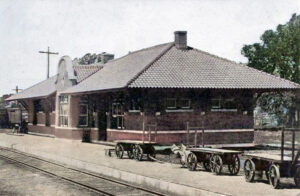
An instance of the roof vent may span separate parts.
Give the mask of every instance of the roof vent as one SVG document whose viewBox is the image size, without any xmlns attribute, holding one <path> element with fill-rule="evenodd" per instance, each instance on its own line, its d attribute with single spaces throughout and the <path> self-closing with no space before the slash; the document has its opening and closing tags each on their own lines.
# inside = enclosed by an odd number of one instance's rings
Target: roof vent
<svg viewBox="0 0 300 196">
<path fill-rule="evenodd" d="M 186 49 L 187 47 L 187 31 L 176 31 L 174 32 L 175 36 L 175 44 L 176 48 L 181 49 Z"/>
</svg>

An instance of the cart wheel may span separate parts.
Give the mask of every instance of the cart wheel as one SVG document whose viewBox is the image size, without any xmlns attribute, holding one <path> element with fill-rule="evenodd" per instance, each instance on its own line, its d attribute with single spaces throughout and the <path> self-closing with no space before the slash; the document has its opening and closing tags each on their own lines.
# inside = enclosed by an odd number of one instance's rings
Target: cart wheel
<svg viewBox="0 0 300 196">
<path fill-rule="evenodd" d="M 141 145 L 135 145 L 134 149 L 134 153 L 133 154 L 135 159 L 139 161 L 141 161 L 143 157 L 143 149 L 139 146 Z"/>
<path fill-rule="evenodd" d="M 124 153 L 124 149 L 122 145 L 121 144 L 117 144 L 115 148 L 115 151 L 118 158 L 122 159 Z"/>
<path fill-rule="evenodd" d="M 247 182 L 253 182 L 255 177 L 255 164 L 251 159 L 247 159 L 244 164 L 244 168 L 245 178 Z"/>
<path fill-rule="evenodd" d="M 190 153 L 187 158 L 187 166 L 190 171 L 195 171 L 197 167 L 197 158 L 195 154 L 194 153 Z"/>
<path fill-rule="evenodd" d="M 179 153 L 176 155 L 179 157 L 181 166 L 184 167 L 186 167 L 186 164 L 184 155 L 182 155 Z"/>
<path fill-rule="evenodd" d="M 278 166 L 273 164 L 270 168 L 269 171 L 269 182 L 276 190 L 279 186 L 280 184 L 280 173 L 279 168 Z"/>
<path fill-rule="evenodd" d="M 151 150 L 149 154 L 147 154 L 147 158 L 149 161 L 153 161 L 153 159 L 151 159 L 156 157 L 155 150 L 153 146 L 151 146 Z M 151 157 L 153 157 L 151 158 Z"/>
<path fill-rule="evenodd" d="M 238 156 L 238 155 L 235 154 L 231 157 L 232 161 L 231 159 L 231 164 L 228 165 L 228 168 L 231 175 L 237 175 L 239 173 L 240 167 L 240 160 Z"/>
<path fill-rule="evenodd" d="M 132 150 L 128 150 L 127 153 L 129 159 L 133 159 L 134 158 Z"/>
<path fill-rule="evenodd" d="M 216 175 L 220 175 L 222 171 L 223 166 L 223 162 L 221 157 L 218 155 L 213 155 L 211 158 L 210 163 L 211 171 L 215 173 Z"/>
<path fill-rule="evenodd" d="M 266 169 L 265 173 L 267 181 L 269 182 L 269 171 L 267 170 Z"/>
<path fill-rule="evenodd" d="M 207 161 L 207 159 L 203 162 L 203 166 L 205 170 L 210 172 L 211 171 L 210 164 L 210 160 L 208 159 Z"/>
<path fill-rule="evenodd" d="M 294 177 L 294 180 L 297 187 L 300 188 L 300 168 L 299 166 L 296 170 Z"/>
</svg>

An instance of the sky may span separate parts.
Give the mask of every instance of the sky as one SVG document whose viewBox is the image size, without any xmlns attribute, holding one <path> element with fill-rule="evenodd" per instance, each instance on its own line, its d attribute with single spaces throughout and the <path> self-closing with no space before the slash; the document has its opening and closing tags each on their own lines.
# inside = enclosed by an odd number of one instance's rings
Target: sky
<svg viewBox="0 0 300 196">
<path fill-rule="evenodd" d="M 99 53 L 106 52 L 114 54 L 116 58 L 126 55 L 130 51 L 134 51 L 174 40 L 174 30 L 187 30 L 188 45 L 234 61 L 246 63 L 247 59 L 241 55 L 241 48 L 246 44 L 251 44 L 260 41 L 260 37 L 266 29 L 275 29 L 277 25 L 286 23 L 294 13 L 300 14 L 300 0 L 180 0 L 82 0 L 0 0 L 0 95 L 12 93 L 17 84 L 19 88 L 24 89 L 46 79 L 47 61 L 47 56 L 37 51 L 44 50 L 49 46 L 51 51 L 60 53 L 50 57 L 50 76 L 56 74 L 58 63 L 61 56 L 67 55 L 72 58 L 81 57 L 87 53 Z"/>
</svg>

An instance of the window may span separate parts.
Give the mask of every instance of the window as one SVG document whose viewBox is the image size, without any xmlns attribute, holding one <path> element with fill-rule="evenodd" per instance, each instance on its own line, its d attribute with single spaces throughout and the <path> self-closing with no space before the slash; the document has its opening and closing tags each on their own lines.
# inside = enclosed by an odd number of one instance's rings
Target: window
<svg viewBox="0 0 300 196">
<path fill-rule="evenodd" d="M 132 99 L 130 102 L 129 112 L 140 112 L 141 108 L 141 103 L 140 99 Z"/>
<path fill-rule="evenodd" d="M 224 98 L 220 96 L 219 97 L 213 98 L 211 100 L 211 111 L 226 111 L 235 112 L 237 111 L 236 104 L 234 98 Z"/>
<path fill-rule="evenodd" d="M 166 109 L 169 110 L 176 110 L 180 111 L 178 110 L 186 111 L 191 108 L 191 100 L 187 98 L 178 98 L 180 99 L 172 98 L 167 98 L 166 101 Z"/>
<path fill-rule="evenodd" d="M 88 126 L 88 104 L 79 104 L 79 125 L 82 126 Z"/>
<path fill-rule="evenodd" d="M 34 111 L 37 112 L 43 112 L 43 108 L 41 102 L 41 100 L 35 100 L 34 103 Z"/>
<path fill-rule="evenodd" d="M 69 97 L 67 96 L 60 96 L 59 99 L 59 126 L 67 127 L 68 125 L 68 115 L 69 111 L 68 113 L 69 107 Z"/>
<path fill-rule="evenodd" d="M 123 115 L 123 108 L 122 104 L 118 102 L 114 102 L 112 105 L 112 115 L 114 116 Z"/>
<path fill-rule="evenodd" d="M 189 99 L 180 99 L 179 102 L 179 107 L 183 109 L 190 109 L 191 105 L 191 100 Z"/>
<path fill-rule="evenodd" d="M 228 99 L 225 99 L 224 102 L 223 107 L 226 109 L 236 109 L 236 105 L 234 99 L 232 98 Z"/>
<path fill-rule="evenodd" d="M 221 97 L 217 97 L 219 98 L 214 98 L 210 101 L 212 101 L 212 108 L 215 109 L 220 109 L 221 107 Z"/>
<path fill-rule="evenodd" d="M 120 129 L 124 129 L 123 118 L 122 116 L 119 116 L 116 118 L 117 122 L 117 128 Z"/>
<path fill-rule="evenodd" d="M 176 99 L 174 98 L 167 98 L 166 101 L 166 108 L 169 109 L 176 109 L 177 105 L 176 107 Z"/>
</svg>

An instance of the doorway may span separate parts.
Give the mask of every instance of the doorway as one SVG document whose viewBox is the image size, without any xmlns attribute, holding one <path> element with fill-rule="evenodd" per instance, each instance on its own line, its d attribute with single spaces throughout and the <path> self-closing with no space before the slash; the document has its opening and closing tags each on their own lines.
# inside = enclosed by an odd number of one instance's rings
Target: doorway
<svg viewBox="0 0 300 196">
<path fill-rule="evenodd" d="M 98 114 L 98 140 L 105 141 L 107 140 L 107 119 L 106 112 L 104 111 L 99 111 Z"/>
</svg>

